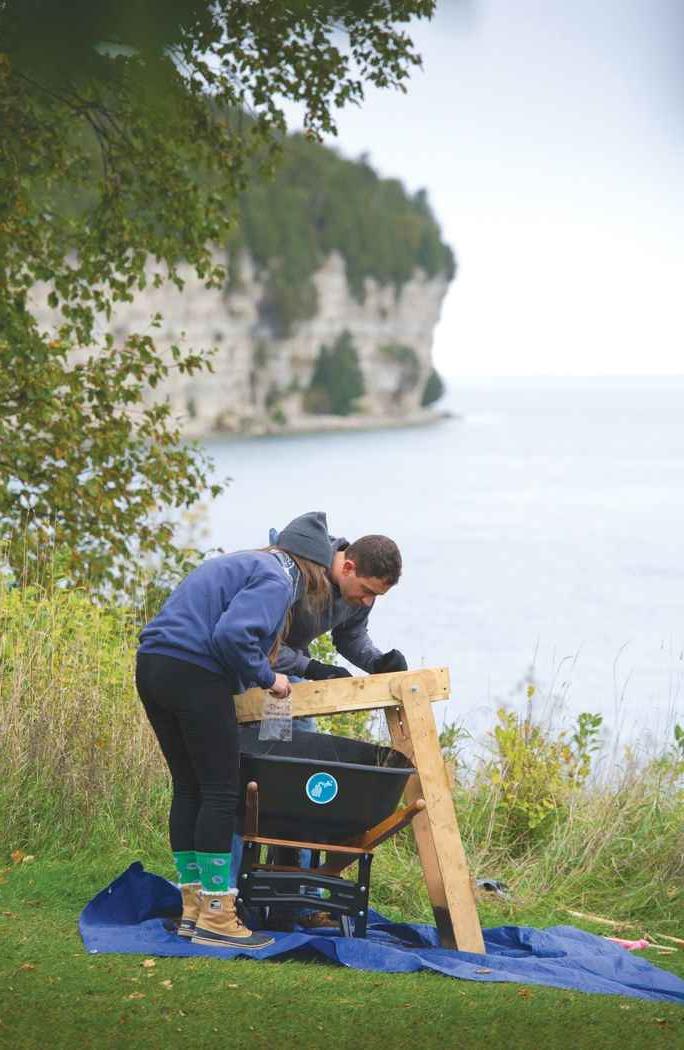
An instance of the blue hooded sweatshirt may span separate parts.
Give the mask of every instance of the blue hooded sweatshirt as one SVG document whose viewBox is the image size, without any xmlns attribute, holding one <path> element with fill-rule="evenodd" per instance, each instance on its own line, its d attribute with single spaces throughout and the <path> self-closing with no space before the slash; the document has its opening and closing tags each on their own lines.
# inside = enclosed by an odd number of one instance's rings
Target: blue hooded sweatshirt
<svg viewBox="0 0 684 1050">
<path fill-rule="evenodd" d="M 256 685 L 268 690 L 275 682 L 275 674 L 268 661 L 268 656 L 289 607 L 296 598 L 299 584 L 299 572 L 291 558 L 281 553 L 246 551 L 215 557 L 205 562 L 187 576 L 173 592 L 159 613 L 142 629 L 139 652 L 163 655 L 186 661 L 234 679 L 237 691 Z"/>
</svg>

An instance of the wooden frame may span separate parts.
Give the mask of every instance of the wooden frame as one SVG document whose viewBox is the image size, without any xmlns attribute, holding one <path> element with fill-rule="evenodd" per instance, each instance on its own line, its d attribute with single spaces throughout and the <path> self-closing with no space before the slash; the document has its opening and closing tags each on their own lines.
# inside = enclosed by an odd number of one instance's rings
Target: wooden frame
<svg viewBox="0 0 684 1050">
<path fill-rule="evenodd" d="M 332 679 L 320 682 L 302 682 L 292 686 L 293 712 L 295 716 L 327 715 L 358 710 L 384 709 L 393 747 L 407 755 L 418 772 L 408 780 L 405 796 L 414 813 L 412 823 L 424 875 L 442 945 L 474 953 L 484 953 L 484 945 L 475 901 L 474 886 L 467 865 L 457 821 L 449 778 L 441 753 L 431 703 L 449 697 L 449 673 L 446 667 L 360 677 Z M 235 698 L 238 723 L 261 720 L 264 690 L 252 689 Z M 424 806 L 412 805 L 424 799 Z"/>
</svg>

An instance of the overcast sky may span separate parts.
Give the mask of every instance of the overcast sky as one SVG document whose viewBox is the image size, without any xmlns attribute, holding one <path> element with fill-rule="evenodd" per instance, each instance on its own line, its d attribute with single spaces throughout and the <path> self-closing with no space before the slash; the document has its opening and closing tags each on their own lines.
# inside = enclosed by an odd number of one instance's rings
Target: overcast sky
<svg viewBox="0 0 684 1050">
<path fill-rule="evenodd" d="M 436 362 L 443 372 L 456 376 L 662 374 L 682 373 L 684 257 L 684 0 L 438 0 L 436 19 L 415 28 L 413 36 L 424 58 L 424 70 L 413 74 L 408 95 L 370 90 L 363 108 L 341 112 L 337 147 L 352 157 L 367 151 L 380 173 L 400 176 L 410 189 L 426 187 L 445 236 L 457 253 L 460 272 L 448 295 L 435 343 Z"/>
</svg>

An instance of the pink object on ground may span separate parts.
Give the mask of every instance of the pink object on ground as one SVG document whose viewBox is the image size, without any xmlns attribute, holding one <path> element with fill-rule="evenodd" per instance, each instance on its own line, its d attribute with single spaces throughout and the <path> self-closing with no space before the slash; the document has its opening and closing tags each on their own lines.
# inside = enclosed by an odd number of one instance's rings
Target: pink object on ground
<svg viewBox="0 0 684 1050">
<path fill-rule="evenodd" d="M 604 938 L 630 951 L 644 949 L 650 947 L 651 945 L 649 941 L 645 939 L 631 940 L 608 936 Z"/>
</svg>

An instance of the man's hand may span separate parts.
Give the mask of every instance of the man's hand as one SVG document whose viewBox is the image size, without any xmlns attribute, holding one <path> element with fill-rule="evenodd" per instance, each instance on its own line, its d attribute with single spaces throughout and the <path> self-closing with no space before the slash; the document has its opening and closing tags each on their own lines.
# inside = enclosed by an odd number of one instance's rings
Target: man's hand
<svg viewBox="0 0 684 1050">
<path fill-rule="evenodd" d="M 288 697 L 291 692 L 291 685 L 287 676 L 283 674 L 276 673 L 274 682 L 269 691 L 271 694 L 280 699 Z"/>
<path fill-rule="evenodd" d="M 372 666 L 371 673 L 375 674 L 395 672 L 408 670 L 407 662 L 403 654 L 398 649 L 394 649 L 383 654 L 375 660 Z"/>
<path fill-rule="evenodd" d="M 304 677 L 311 680 L 319 681 L 337 678 L 352 677 L 349 671 L 343 668 L 332 665 L 328 665 L 312 658 L 304 671 Z"/>
</svg>

